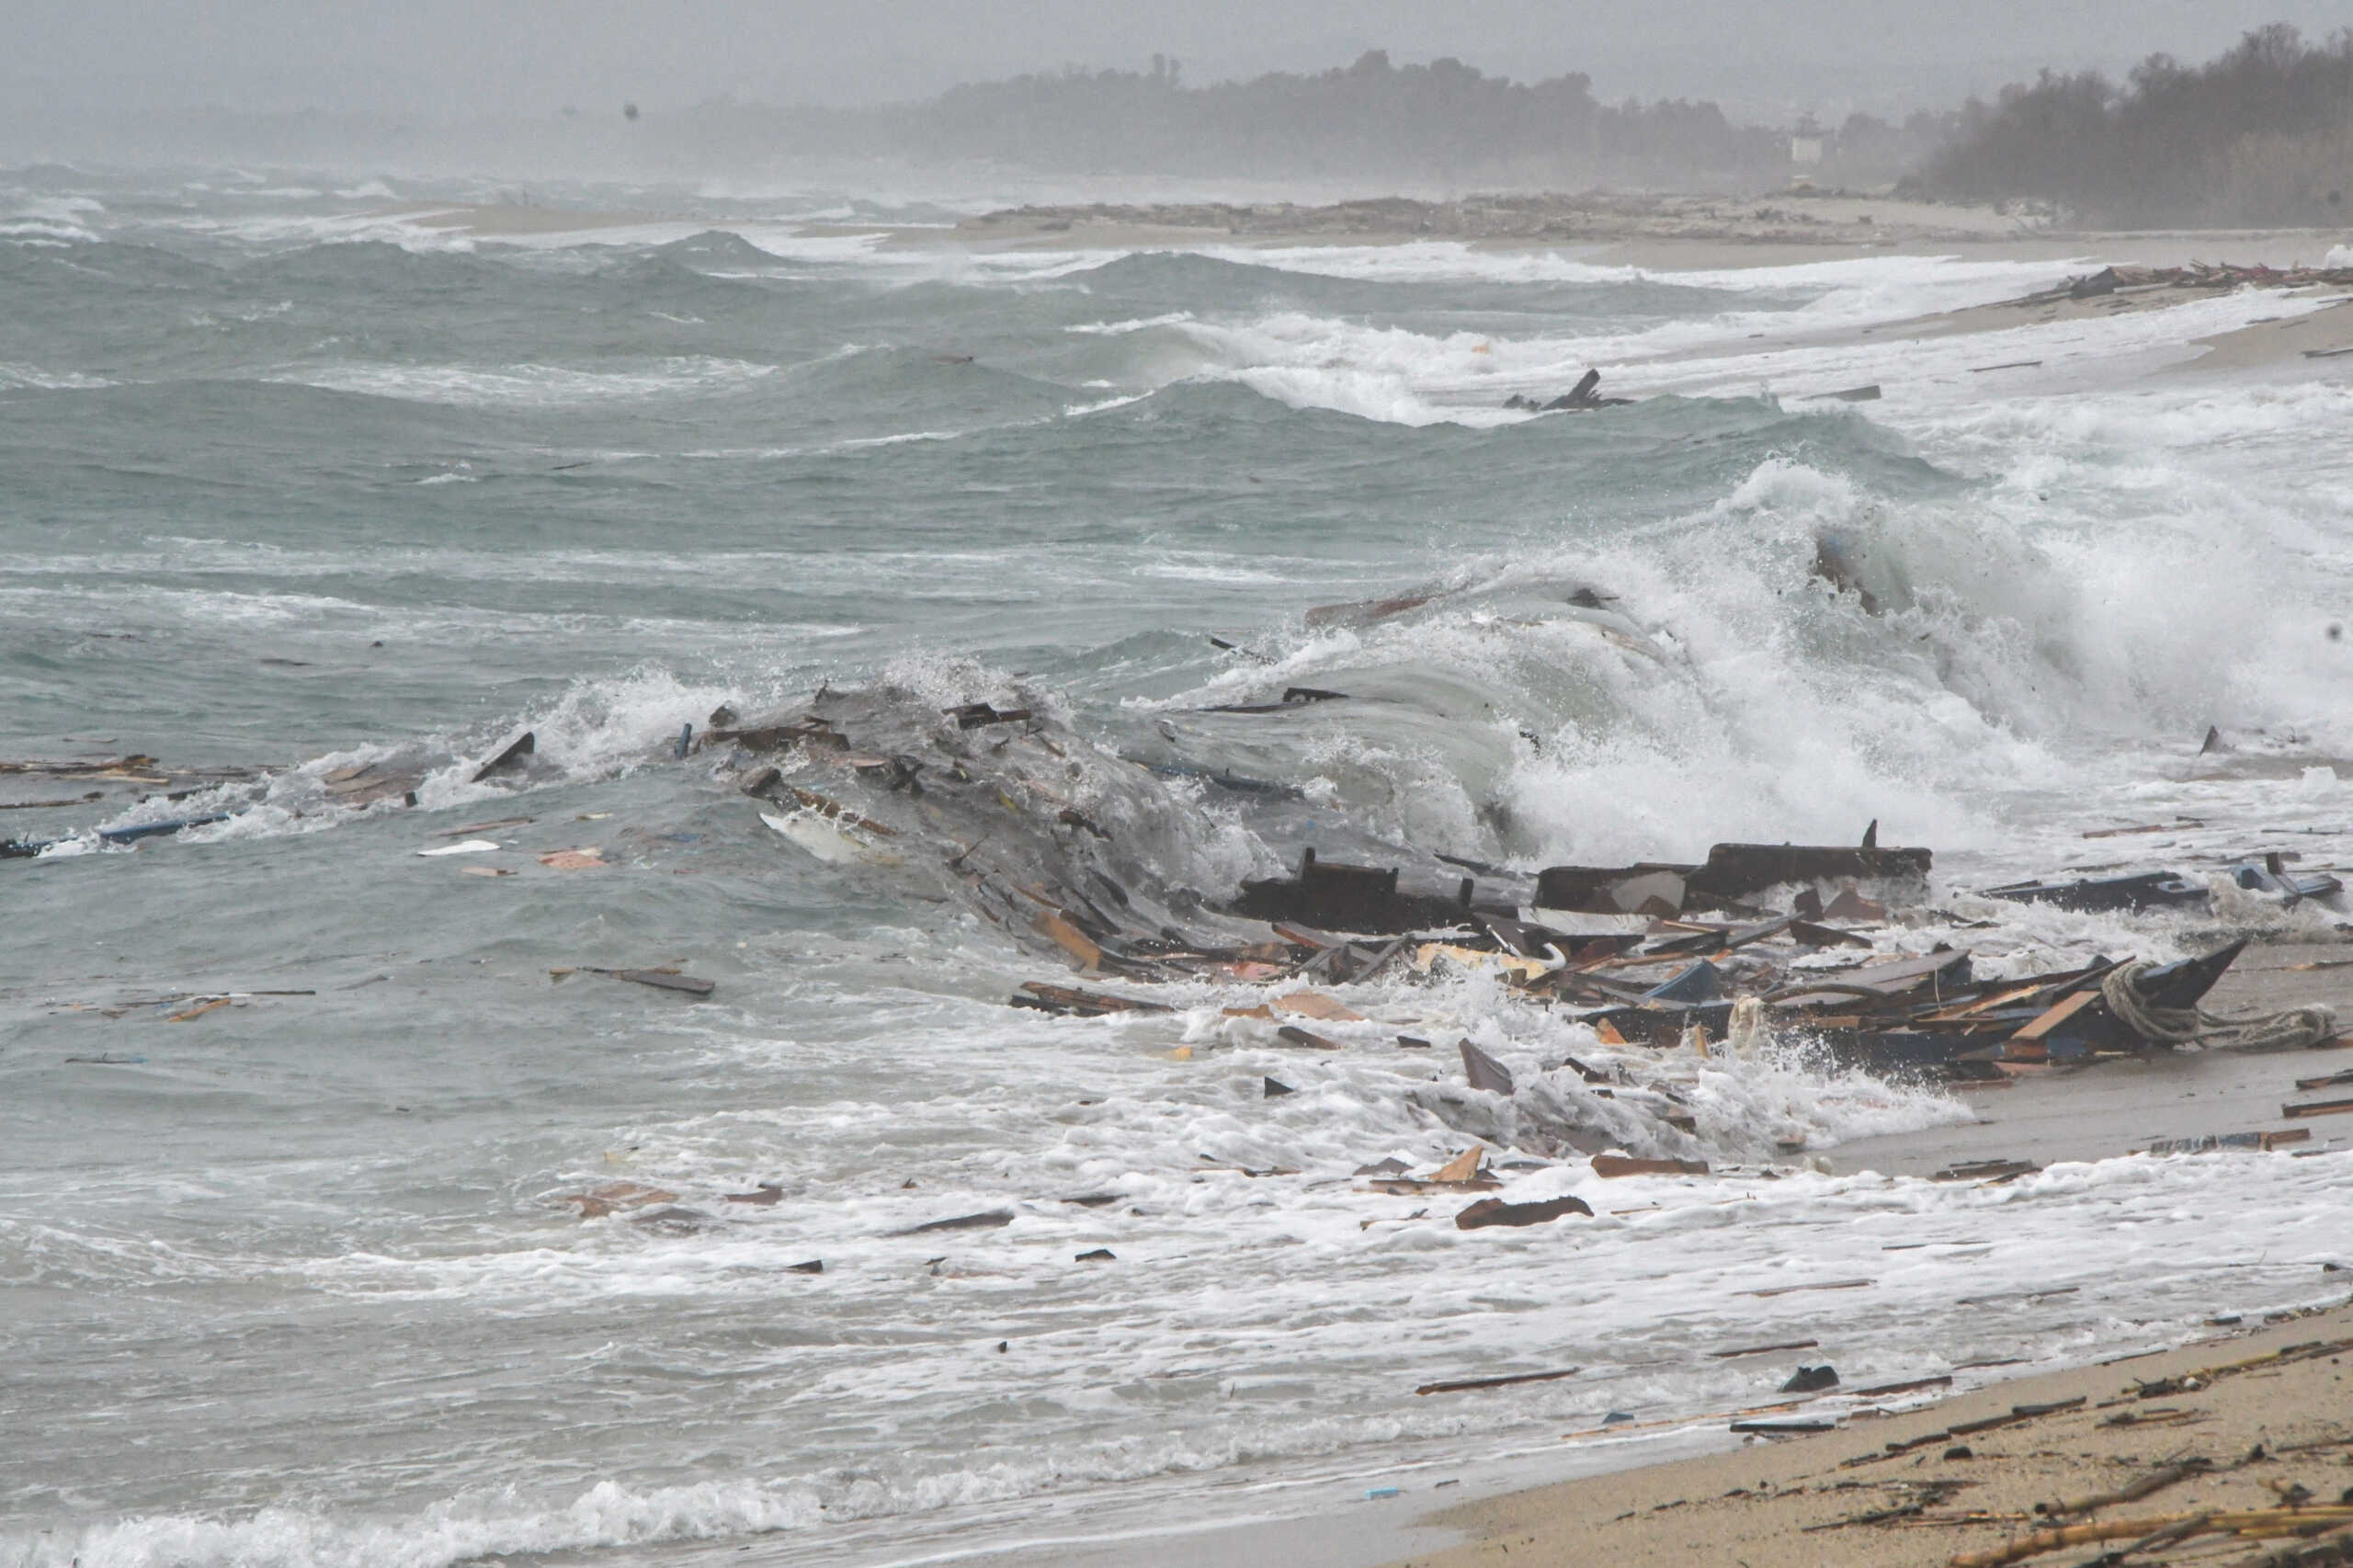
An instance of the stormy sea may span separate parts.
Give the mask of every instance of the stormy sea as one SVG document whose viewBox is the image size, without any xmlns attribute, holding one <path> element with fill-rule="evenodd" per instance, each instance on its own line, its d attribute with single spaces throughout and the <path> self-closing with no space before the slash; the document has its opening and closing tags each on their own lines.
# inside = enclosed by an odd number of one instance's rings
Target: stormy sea
<svg viewBox="0 0 2353 1568">
<path fill-rule="evenodd" d="M 2081 1362 L 2321 1298 L 2350 1156 L 2063 1165 L 1994 1187 L 1842 1168 L 1839 1146 L 1970 1122 L 1964 1097 L 1779 1049 L 1735 1059 L 1618 1047 L 1476 964 L 1400 964 L 1332 991 L 1327 1051 L 1284 1040 L 1245 964 L 1149 989 L 1166 1010 L 1082 1017 L 1008 1006 L 1025 982 L 1074 984 L 1071 943 L 955 874 L 966 856 L 1088 854 L 1085 899 L 1144 907 L 1178 937 L 1302 855 L 1511 891 L 1541 867 L 1697 860 L 1720 840 L 1932 847 L 1928 912 L 1870 939 L 1917 953 L 1967 927 L 1984 974 L 2073 955 L 2199 951 L 2212 919 L 1990 904 L 1975 889 L 2157 853 L 2086 830 L 2155 824 L 2173 865 L 2257 828 L 2319 869 L 2352 852 L 2353 383 L 2319 374 L 2184 373 L 2185 340 L 2314 303 L 2242 290 L 2162 312 L 1897 341 L 1872 329 L 2049 289 L 2069 262 L 1917 255 L 1678 272 L 1461 243 L 981 248 L 951 243 L 963 203 L 790 191 L 590 189 L 35 166 L 0 177 L 0 1562 L 10 1568 L 443 1568 L 474 1561 L 898 1562 L 1091 1533 L 1140 1541 L 1395 1484 L 1582 1453 L 1633 1464 L 1701 1416 L 1760 1398 L 1756 1369 L 1713 1348 L 1836 1338 L 1849 1384 Z M 1576 1225 L 1470 1232 L 1361 1173 L 1439 1167 L 1479 1142 L 1514 1199 L 1587 1198 Z M 1699 1199 L 1592 1176 L 1574 1134 L 1730 1173 Z M 846 744 L 742 751 L 736 733 L 830 710 Z M 2248 906 L 2235 921 L 2333 939 L 2336 911 Z M 1570 1369 L 1500 1398 L 1427 1397 L 1428 1383 Z M 1540 413 L 1593 366 L 1625 406 Z M 1458 1038 L 1510 1071 L 1508 1096 L 1463 1084 Z"/>
</svg>

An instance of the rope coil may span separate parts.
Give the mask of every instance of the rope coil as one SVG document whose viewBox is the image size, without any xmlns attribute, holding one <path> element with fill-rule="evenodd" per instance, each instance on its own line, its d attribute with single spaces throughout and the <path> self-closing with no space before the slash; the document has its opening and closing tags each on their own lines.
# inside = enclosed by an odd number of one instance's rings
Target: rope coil
<svg viewBox="0 0 2353 1568">
<path fill-rule="evenodd" d="M 2311 1047 L 2334 1036 L 2336 1021 L 2335 1010 L 2325 1006 L 2308 1006 L 2266 1014 L 2234 1016 L 2212 1013 L 2201 1007 L 2176 1008 L 2154 1006 L 2140 994 L 2135 982 L 2157 966 L 2146 960 L 2134 960 L 2113 969 L 2101 982 L 2101 997 L 2111 1014 L 2133 1032 L 2154 1043 L 2171 1045 L 2196 1043 L 2209 1047 L 2294 1049 Z"/>
</svg>

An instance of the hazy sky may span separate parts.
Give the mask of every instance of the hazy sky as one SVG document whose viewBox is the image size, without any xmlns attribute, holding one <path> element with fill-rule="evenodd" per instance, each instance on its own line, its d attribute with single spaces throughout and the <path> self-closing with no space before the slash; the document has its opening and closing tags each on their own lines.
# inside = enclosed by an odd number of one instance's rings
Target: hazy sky
<svg viewBox="0 0 2353 1568">
<path fill-rule="evenodd" d="M 566 104 L 606 114 L 627 97 L 656 112 L 723 94 L 767 101 L 853 101 L 926 95 L 953 83 L 1063 64 L 1142 66 L 1156 51 L 1182 59 L 1188 81 L 1342 63 L 1368 47 L 1385 47 L 1401 62 L 1448 54 L 1519 79 L 1583 69 L 1603 97 L 1700 96 L 1755 109 L 1896 102 L 1941 104 L 2048 63 L 2116 66 L 2157 49 L 2203 58 L 2263 21 L 2291 20 L 2315 34 L 2353 18 L 2346 0 L 0 0 L 0 79 L 18 113 L 220 104 L 257 110 L 369 110 L 439 119 L 551 112 Z"/>
</svg>

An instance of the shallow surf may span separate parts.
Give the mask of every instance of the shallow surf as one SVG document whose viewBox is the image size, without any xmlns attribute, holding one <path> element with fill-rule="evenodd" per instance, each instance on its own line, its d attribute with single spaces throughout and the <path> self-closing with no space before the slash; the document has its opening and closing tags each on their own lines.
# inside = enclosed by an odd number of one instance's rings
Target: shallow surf
<svg viewBox="0 0 2353 1568">
<path fill-rule="evenodd" d="M 1098 1497 L 1171 1519 L 1302 1476 L 1518 1451 L 1618 1411 L 1668 1420 L 1756 1396 L 1757 1377 L 1699 1349 L 1796 1337 L 1835 1309 L 1852 1382 L 1927 1376 L 1972 1360 L 2063 1361 L 2164 1340 L 2215 1311 L 2304 1304 L 2336 1223 L 2346 1156 L 2068 1165 L 1995 1189 L 1813 1171 L 1774 1151 L 1949 1124 L 1969 1108 L 1788 1056 L 1676 1068 L 1702 1143 L 1745 1176 L 1610 1181 L 1524 1150 L 1512 1198 L 1582 1194 L 1598 1212 L 1573 1233 L 1457 1233 L 1351 1179 L 1363 1164 L 1441 1162 L 1486 1127 L 1400 1031 L 1451 1030 L 1534 1079 L 1593 1040 L 1474 974 L 1347 990 L 1346 1051 L 1307 1063 L 1222 1010 L 1250 992 L 1202 984 L 1155 1018 L 1044 1020 L 1005 1005 L 1040 962 L 922 880 L 803 852 L 672 739 L 712 714 L 883 676 L 946 705 L 1034 689 L 1101 767 L 1177 762 L 1157 884 L 1214 895 L 1299 839 L 1529 866 L 1698 857 L 1714 838 L 1933 843 L 1941 894 L 2111 856 L 2084 827 L 2191 819 L 2129 852 L 2198 857 L 2260 830 L 2325 866 L 2346 854 L 2346 601 L 2353 393 L 2325 379 L 2142 380 L 2187 336 L 2266 313 L 2243 297 L 2001 342 L 1825 343 L 1823 335 L 2026 292 L 2064 267 L 1903 258 L 1680 277 L 1449 245 L 969 256 L 795 233 L 827 199 L 505 244 L 419 221 L 466 191 L 41 170 L 0 175 L 1 687 L 8 757 L 128 753 L 264 771 L 181 800 L 6 813 L 61 848 L 3 866 L 19 935 L 0 974 L 0 1289 L 11 1382 L 0 1556 L 32 1564 L 449 1564 L 499 1552 L 631 1556 L 756 1534 L 879 1551 Z M 2200 937 L 2188 922 L 2012 913 L 2012 946 L 2177 956 Z M 1525 416 L 1506 397 L 1563 389 L 1589 362 L 1644 403 L 1602 415 Z M 1424 1381 L 1579 1365 L 1579 1376 L 1473 1407 L 1413 1394 Z M 626 1179 L 701 1216 L 679 1234 L 563 1200 Z M 551 969 L 683 962 L 718 984 L 704 1002 Z M 416 806 L 340 804 L 330 778 L 365 765 L 416 768 Z M 218 810 L 231 820 L 130 851 L 89 830 Z M 420 858 L 444 829 L 519 815 L 490 855 Z M 293 989 L 173 1024 L 158 995 Z M 1350 694 L 1297 713 L 1221 715 L 1297 685 Z M 1994 391 L 1975 365 L 2034 356 L 2064 378 Z M 1309 622 L 1311 607 L 1409 596 L 1401 614 Z M 478 764 L 528 728 L 530 769 L 476 781 Z M 919 1222 L 1003 1209 L 1001 1229 L 900 1235 Z M 1259 802 L 1199 776 L 1223 768 L 1291 791 Z M 1828 539 L 1873 603 L 1820 580 Z M 1829 406 L 1801 395 L 1868 380 L 1882 401 Z M 1858 1278 L 1835 1299 L 1745 1291 Z M 586 846 L 606 869 L 559 869 L 538 857 Z"/>
</svg>

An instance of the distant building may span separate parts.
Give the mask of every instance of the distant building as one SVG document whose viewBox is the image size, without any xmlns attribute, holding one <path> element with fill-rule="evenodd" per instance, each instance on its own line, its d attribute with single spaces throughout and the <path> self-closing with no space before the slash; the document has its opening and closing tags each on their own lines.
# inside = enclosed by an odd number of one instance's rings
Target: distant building
<svg viewBox="0 0 2353 1568">
<path fill-rule="evenodd" d="M 1790 144 L 1790 162 L 1794 165 L 1803 167 L 1818 167 L 1833 144 L 1834 133 L 1827 131 L 1812 113 L 1801 117 L 1793 129 Z"/>
</svg>

